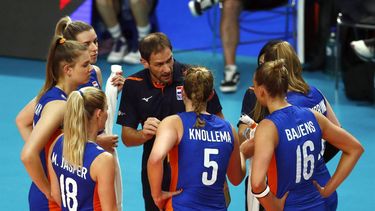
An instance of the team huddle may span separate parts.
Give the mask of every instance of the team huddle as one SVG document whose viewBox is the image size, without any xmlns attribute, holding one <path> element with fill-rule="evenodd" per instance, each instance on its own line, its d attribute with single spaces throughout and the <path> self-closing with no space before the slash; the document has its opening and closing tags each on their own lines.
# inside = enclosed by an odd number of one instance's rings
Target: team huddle
<svg viewBox="0 0 375 211">
<path fill-rule="evenodd" d="M 226 210 L 229 205 L 227 180 L 236 186 L 242 182 L 249 170 L 247 186 L 247 210 L 256 211 L 261 206 L 266 210 L 337 210 L 337 188 L 351 172 L 364 150 L 357 139 L 342 129 L 329 103 L 318 89 L 306 83 L 302 77 L 302 67 L 292 47 L 286 41 L 276 40 L 268 42 L 259 53 L 258 66 L 253 77 L 253 83 L 244 96 L 241 112 L 258 124 L 250 124 L 241 119 L 238 124 L 238 132 L 224 117 L 219 98 L 214 89 L 214 78 L 212 72 L 205 67 L 182 64 L 173 59 L 172 45 L 165 33 L 150 33 L 139 42 L 140 61 L 144 69 L 124 79 L 121 71 L 108 82 L 117 88 L 114 95 L 121 93 L 117 122 L 122 127 L 121 139 L 125 146 L 143 146 L 142 165 L 142 186 L 145 210 Z M 122 210 L 121 170 L 116 151 L 119 137 L 105 132 L 107 120 L 111 114 L 107 112 L 114 102 L 101 89 L 103 82 L 100 68 L 95 65 L 98 54 L 97 35 L 91 25 L 80 21 L 71 21 L 69 17 L 64 17 L 57 23 L 54 37 L 51 43 L 47 60 L 45 84 L 37 96 L 21 110 L 16 119 L 16 124 L 25 143 L 21 153 L 21 159 L 32 181 L 29 193 L 29 210 Z M 341 150 L 341 160 L 332 176 L 325 164 Z M 251 159 L 250 166 L 246 166 L 246 159 Z"/>
</svg>

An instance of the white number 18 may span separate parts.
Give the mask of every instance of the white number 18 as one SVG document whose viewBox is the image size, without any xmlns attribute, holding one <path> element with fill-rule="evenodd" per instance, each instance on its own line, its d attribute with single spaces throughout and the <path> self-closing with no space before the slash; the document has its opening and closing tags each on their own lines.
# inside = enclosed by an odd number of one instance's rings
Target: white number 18
<svg viewBox="0 0 375 211">
<path fill-rule="evenodd" d="M 60 187 L 62 203 L 63 207 L 67 207 L 70 211 L 76 211 L 78 207 L 77 192 L 77 184 L 75 180 L 69 177 L 68 176 L 65 180 L 63 173 L 60 177 Z"/>
</svg>

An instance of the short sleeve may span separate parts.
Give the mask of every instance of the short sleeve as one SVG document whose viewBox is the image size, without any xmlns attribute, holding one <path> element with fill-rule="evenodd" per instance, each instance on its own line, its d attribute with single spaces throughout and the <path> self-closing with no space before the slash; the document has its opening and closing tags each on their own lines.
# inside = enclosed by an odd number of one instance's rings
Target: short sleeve
<svg viewBox="0 0 375 211">
<path fill-rule="evenodd" d="M 130 127 L 136 129 L 138 126 L 139 122 L 139 118 L 138 113 L 136 109 L 137 105 L 136 104 L 137 101 L 134 95 L 135 94 L 133 85 L 132 81 L 126 80 L 123 87 L 122 92 L 117 120 L 117 124 L 124 126 Z"/>
<path fill-rule="evenodd" d="M 212 98 L 208 101 L 207 106 L 207 112 L 212 114 L 216 114 L 222 111 L 222 107 L 218 96 L 215 90 L 214 89 L 214 94 Z"/>
</svg>

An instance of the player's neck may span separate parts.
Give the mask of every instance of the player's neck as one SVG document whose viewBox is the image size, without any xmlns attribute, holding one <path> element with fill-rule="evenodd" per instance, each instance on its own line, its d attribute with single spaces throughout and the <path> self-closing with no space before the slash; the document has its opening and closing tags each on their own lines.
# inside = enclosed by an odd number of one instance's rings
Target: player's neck
<svg viewBox="0 0 375 211">
<path fill-rule="evenodd" d="M 187 99 L 184 100 L 185 106 L 185 111 L 188 112 L 195 112 L 195 109 L 193 105 L 191 100 Z M 202 109 L 201 107 L 201 111 L 198 113 L 203 114 L 209 114 L 206 110 L 206 104 Z"/>
<path fill-rule="evenodd" d="M 55 86 L 63 91 L 64 91 L 65 94 L 68 95 L 73 91 L 77 89 L 77 86 L 75 86 L 71 84 L 63 82 L 58 82 Z"/>
<path fill-rule="evenodd" d="M 288 106 L 290 106 L 290 104 L 283 98 L 274 98 L 270 100 L 269 100 L 267 104 L 267 107 L 270 113 L 275 112 L 273 111 L 279 110 Z"/>
</svg>

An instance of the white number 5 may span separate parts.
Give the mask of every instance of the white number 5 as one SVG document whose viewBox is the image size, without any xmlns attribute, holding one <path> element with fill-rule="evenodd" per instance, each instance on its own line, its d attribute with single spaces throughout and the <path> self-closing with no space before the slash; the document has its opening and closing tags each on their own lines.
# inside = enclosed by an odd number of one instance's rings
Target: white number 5
<svg viewBox="0 0 375 211">
<path fill-rule="evenodd" d="M 209 148 L 205 149 L 204 150 L 204 165 L 207 169 L 208 168 L 212 167 L 212 174 L 211 179 L 208 179 L 208 172 L 203 172 L 202 175 L 202 183 L 207 186 L 209 186 L 215 183 L 217 179 L 218 166 L 217 162 L 213 161 L 210 160 L 210 155 L 212 154 L 216 155 L 219 154 L 219 150 L 218 149 L 214 149 Z"/>
</svg>

